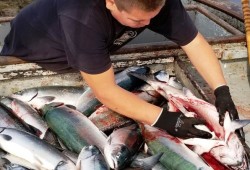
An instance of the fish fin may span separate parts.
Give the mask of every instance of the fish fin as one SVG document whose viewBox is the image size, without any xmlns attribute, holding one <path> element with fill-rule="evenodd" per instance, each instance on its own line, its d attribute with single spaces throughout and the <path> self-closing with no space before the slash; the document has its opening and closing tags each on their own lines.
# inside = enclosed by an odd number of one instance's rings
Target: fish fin
<svg viewBox="0 0 250 170">
<path fill-rule="evenodd" d="M 37 97 L 36 100 L 40 101 L 38 102 L 47 103 L 52 101 L 56 98 L 53 96 L 41 96 L 43 97 Z"/>
<path fill-rule="evenodd" d="M 62 102 L 53 102 L 45 105 L 48 105 L 46 106 L 54 107 L 58 107 L 64 105 L 64 103 Z"/>
<path fill-rule="evenodd" d="M 140 74 L 148 74 L 150 71 L 150 67 L 146 66 L 132 66 L 134 67 L 129 67 L 123 71 L 128 72 L 133 71 Z"/>
<path fill-rule="evenodd" d="M 76 106 L 68 104 L 66 104 L 64 105 L 71 109 L 76 110 Z"/>
<path fill-rule="evenodd" d="M 157 154 L 146 158 L 139 159 L 135 159 L 131 165 L 131 167 L 136 168 L 143 168 L 143 170 L 150 170 L 157 164 L 164 153 L 162 152 L 161 152 Z"/>
<path fill-rule="evenodd" d="M 205 153 L 209 152 L 212 148 L 223 145 L 225 145 L 225 142 L 220 140 L 205 139 L 199 138 L 191 138 L 187 139 L 181 140 L 184 144 L 193 146 L 193 149 L 192 150 L 196 153 L 200 155 L 204 153 Z"/>
<path fill-rule="evenodd" d="M 148 74 L 141 74 L 137 72 L 133 71 L 129 72 L 128 73 L 128 74 L 133 76 L 137 78 L 146 81 L 144 82 L 149 82 L 150 78 L 152 81 L 154 78 Z"/>
<path fill-rule="evenodd" d="M 250 123 L 250 119 L 240 120 L 239 119 L 235 120 L 231 120 L 231 119 L 228 112 L 226 112 L 225 115 L 224 122 L 224 126 L 225 136 L 224 140 L 227 141 L 230 135 L 230 134 L 235 132 L 235 130 L 239 129 L 249 124 Z"/>
</svg>

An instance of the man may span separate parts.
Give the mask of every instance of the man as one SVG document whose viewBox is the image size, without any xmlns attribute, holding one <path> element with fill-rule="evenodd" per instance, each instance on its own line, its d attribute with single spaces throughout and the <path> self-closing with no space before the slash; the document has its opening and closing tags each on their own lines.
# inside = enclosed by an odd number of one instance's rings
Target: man
<svg viewBox="0 0 250 170">
<path fill-rule="evenodd" d="M 114 74 L 109 55 L 114 51 L 135 37 L 146 28 L 150 29 L 165 36 L 180 45 L 204 79 L 206 80 L 212 89 L 215 89 L 216 101 L 216 105 L 220 114 L 220 121 L 222 121 L 226 111 L 229 111 L 232 118 L 239 118 L 217 59 L 210 46 L 196 29 L 185 10 L 180 0 L 80 0 L 37 0 L 22 10 L 16 18 L 11 22 L 11 30 L 5 40 L 5 44 L 1 53 L 3 55 L 11 55 L 19 57 L 24 60 L 35 62 L 47 69 L 59 72 L 68 71 L 72 69 L 80 70 L 82 76 L 87 83 L 92 89 L 97 98 L 105 105 L 111 109 L 121 114 L 131 118 L 163 129 L 171 134 L 182 138 L 195 137 L 210 138 L 211 134 L 199 130 L 194 127 L 195 124 L 202 124 L 205 122 L 198 119 L 185 117 L 182 112 L 170 112 L 157 106 L 148 103 L 140 99 L 131 93 L 121 88 L 115 83 Z"/>
</svg>

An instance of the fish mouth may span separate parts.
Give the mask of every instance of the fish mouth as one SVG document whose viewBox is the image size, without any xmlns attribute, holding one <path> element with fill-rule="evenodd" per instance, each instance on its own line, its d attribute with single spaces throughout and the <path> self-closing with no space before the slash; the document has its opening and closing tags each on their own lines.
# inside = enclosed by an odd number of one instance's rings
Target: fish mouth
<svg viewBox="0 0 250 170">
<path fill-rule="evenodd" d="M 124 164 L 128 158 L 129 156 L 130 151 L 129 150 L 125 145 L 117 145 L 112 147 L 111 147 L 107 150 L 106 151 L 106 158 L 109 165 L 112 169 L 119 169 L 124 166 Z M 113 149 L 110 149 L 111 148 Z"/>
</svg>

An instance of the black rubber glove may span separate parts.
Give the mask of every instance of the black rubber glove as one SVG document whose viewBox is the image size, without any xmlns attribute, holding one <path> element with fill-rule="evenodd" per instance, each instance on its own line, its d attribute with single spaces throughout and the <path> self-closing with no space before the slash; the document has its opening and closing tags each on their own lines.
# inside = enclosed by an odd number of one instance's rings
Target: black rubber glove
<svg viewBox="0 0 250 170">
<path fill-rule="evenodd" d="M 214 93 L 216 97 L 215 104 L 216 107 L 218 112 L 219 112 L 219 122 L 223 127 L 224 119 L 226 111 L 228 111 L 229 115 L 231 119 L 232 120 L 239 119 L 238 113 L 236 109 L 235 105 L 232 99 L 230 94 L 229 87 L 225 85 L 224 85 L 215 89 Z M 237 135 L 243 138 L 244 140 L 244 135 L 243 128 L 240 129 L 236 131 Z"/>
<path fill-rule="evenodd" d="M 155 124 L 154 125 L 154 126 L 167 131 L 167 132 L 173 136 L 181 138 L 191 138 L 195 137 L 204 138 L 211 138 L 212 136 L 210 133 L 200 130 L 194 127 L 194 125 L 202 124 L 206 123 L 203 120 L 191 117 L 186 117 L 183 113 L 179 112 L 171 112 L 166 109 L 163 108 L 163 110 L 159 118 Z"/>
</svg>

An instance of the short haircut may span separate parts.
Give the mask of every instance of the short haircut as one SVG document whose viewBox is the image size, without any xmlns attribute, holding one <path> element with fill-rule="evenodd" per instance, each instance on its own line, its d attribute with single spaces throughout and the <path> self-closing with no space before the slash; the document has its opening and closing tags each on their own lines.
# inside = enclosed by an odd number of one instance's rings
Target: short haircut
<svg viewBox="0 0 250 170">
<path fill-rule="evenodd" d="M 117 7 L 120 11 L 124 11 L 128 12 L 132 9 L 135 8 L 140 9 L 146 12 L 151 12 L 155 10 L 164 5 L 166 0 L 114 0 L 115 3 Z"/>
</svg>

